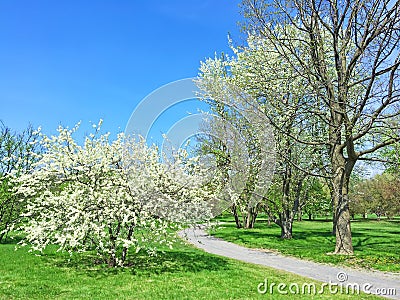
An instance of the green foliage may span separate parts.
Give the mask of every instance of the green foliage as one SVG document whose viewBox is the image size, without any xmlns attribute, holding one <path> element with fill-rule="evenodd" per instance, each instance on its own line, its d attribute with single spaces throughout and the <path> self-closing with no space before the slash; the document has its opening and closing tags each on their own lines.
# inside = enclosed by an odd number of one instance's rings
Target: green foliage
<svg viewBox="0 0 400 300">
<path fill-rule="evenodd" d="M 22 203 L 19 203 L 17 198 L 12 193 L 13 186 L 10 182 L 8 177 L 2 176 L 0 179 L 0 243 L 3 238 L 8 232 L 18 219 L 19 215 L 22 210 L 24 206 Z"/>
<path fill-rule="evenodd" d="M 392 217 L 400 214 L 400 178 L 395 173 L 385 172 L 384 174 L 378 175 L 371 179 L 363 179 L 354 182 L 350 196 L 351 198 L 351 210 L 353 214 L 361 214 L 365 215 L 371 213 L 375 214 L 379 218 L 382 216 Z"/>
<path fill-rule="evenodd" d="M 322 216 L 326 216 L 332 212 L 331 199 L 329 189 L 320 179 L 316 178 L 309 178 L 306 183 L 304 190 L 302 207 L 301 209 L 303 213 L 307 214 L 309 218 L 315 217 L 316 215 Z"/>
<path fill-rule="evenodd" d="M 386 171 L 399 177 L 400 177 L 400 142 L 398 142 L 385 148 L 381 151 L 382 153 L 382 157 L 387 160 L 387 163 L 385 163 L 387 169 Z"/>
<path fill-rule="evenodd" d="M 26 204 L 24 199 L 19 199 L 13 192 L 15 185 L 10 179 L 10 176 L 19 176 L 26 171 L 37 158 L 36 154 L 40 152 L 36 142 L 37 134 L 30 125 L 27 129 L 20 133 L 14 132 L 0 121 L 0 243 L 11 229 L 18 225 L 21 219 L 20 215 Z"/>
</svg>

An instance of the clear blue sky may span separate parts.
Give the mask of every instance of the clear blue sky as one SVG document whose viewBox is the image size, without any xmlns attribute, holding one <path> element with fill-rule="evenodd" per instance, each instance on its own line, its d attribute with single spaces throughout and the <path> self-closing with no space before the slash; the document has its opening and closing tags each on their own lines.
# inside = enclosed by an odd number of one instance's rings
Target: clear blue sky
<svg viewBox="0 0 400 300">
<path fill-rule="evenodd" d="M 168 82 L 197 75 L 200 62 L 207 57 L 213 57 L 215 52 L 228 51 L 227 33 L 239 38 L 237 23 L 240 19 L 238 1 L 222 0 L 205 0 L 93 1 L 64 0 L 60 1 L 38 1 L 0 0 L 0 120 L 13 129 L 21 130 L 31 123 L 36 127 L 41 125 L 45 132 L 53 132 L 59 124 L 71 127 L 80 120 L 87 125 L 90 121 L 97 122 L 100 118 L 104 119 L 104 130 L 114 132 L 123 131 L 135 106 L 150 92 Z"/>
</svg>

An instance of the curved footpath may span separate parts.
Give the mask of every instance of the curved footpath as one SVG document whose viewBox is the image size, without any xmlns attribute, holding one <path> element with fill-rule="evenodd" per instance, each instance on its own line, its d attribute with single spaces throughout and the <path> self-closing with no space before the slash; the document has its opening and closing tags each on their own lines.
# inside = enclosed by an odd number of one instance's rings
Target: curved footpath
<svg viewBox="0 0 400 300">
<path fill-rule="evenodd" d="M 193 228 L 180 231 L 179 236 L 195 246 L 207 252 L 218 255 L 250 263 L 261 265 L 289 272 L 323 282 L 345 287 L 358 286 L 360 291 L 383 296 L 392 299 L 400 299 L 400 275 L 381 272 L 357 270 L 345 267 L 337 267 L 325 264 L 322 264 L 281 255 L 271 252 L 243 247 L 211 236 L 200 228 Z M 259 291 L 265 289 L 265 286 L 259 284 Z"/>
</svg>

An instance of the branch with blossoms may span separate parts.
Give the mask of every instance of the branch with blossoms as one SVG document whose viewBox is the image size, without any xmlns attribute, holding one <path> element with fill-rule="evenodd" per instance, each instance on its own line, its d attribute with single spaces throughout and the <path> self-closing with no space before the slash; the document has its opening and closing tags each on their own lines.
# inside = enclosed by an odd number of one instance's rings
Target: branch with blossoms
<svg viewBox="0 0 400 300">
<path fill-rule="evenodd" d="M 19 183 L 16 192 L 20 197 L 26 199 L 28 203 L 24 216 L 27 221 L 23 228 L 27 235 L 20 245 L 31 244 L 31 250 L 41 251 L 49 244 L 59 245 L 59 249 L 71 252 L 93 250 L 111 267 L 125 264 L 129 251 L 137 252 L 143 249 L 153 254 L 155 245 L 165 244 L 171 247 L 175 236 L 173 229 L 180 226 L 209 218 L 211 210 L 212 191 L 205 189 L 204 174 L 192 171 L 195 158 L 183 158 L 185 153 L 180 151 L 175 158 L 167 163 L 162 161 L 156 146 L 148 146 L 143 138 L 129 138 L 121 133 L 111 142 L 109 133 L 99 134 L 100 122 L 95 132 L 86 137 L 83 145 L 79 145 L 73 137 L 79 126 L 70 129 L 58 127 L 58 135 L 48 137 L 42 133 L 40 142 L 44 150 L 41 159 L 32 166 L 31 171 L 15 179 Z"/>
</svg>

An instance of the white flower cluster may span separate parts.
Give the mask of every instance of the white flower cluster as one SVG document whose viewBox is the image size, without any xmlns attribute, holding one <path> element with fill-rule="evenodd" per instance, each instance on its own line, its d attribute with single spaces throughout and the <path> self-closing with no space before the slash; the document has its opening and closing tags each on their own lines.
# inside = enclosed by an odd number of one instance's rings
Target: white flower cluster
<svg viewBox="0 0 400 300">
<path fill-rule="evenodd" d="M 30 172 L 15 179 L 19 184 L 16 192 L 28 201 L 25 216 L 27 220 L 24 229 L 27 235 L 22 244 L 31 244 L 33 250 L 42 251 L 48 244 L 56 244 L 60 246 L 59 250 L 78 251 L 94 250 L 112 266 L 123 265 L 129 250 L 140 251 L 142 248 L 152 252 L 155 246 L 165 243 L 171 245 L 173 240 L 169 237 L 175 233 L 171 228 L 210 217 L 213 194 L 208 187 L 196 158 L 189 158 L 183 150 L 178 152 L 172 161 L 163 162 L 157 148 L 147 146 L 145 140 L 129 138 L 120 133 L 115 141 L 110 141 L 109 134 L 99 135 L 101 121 L 93 133 L 86 137 L 83 147 L 74 140 L 73 135 L 79 126 L 72 129 L 58 127 L 58 135 L 49 137 L 42 134 L 43 155 Z"/>
</svg>

